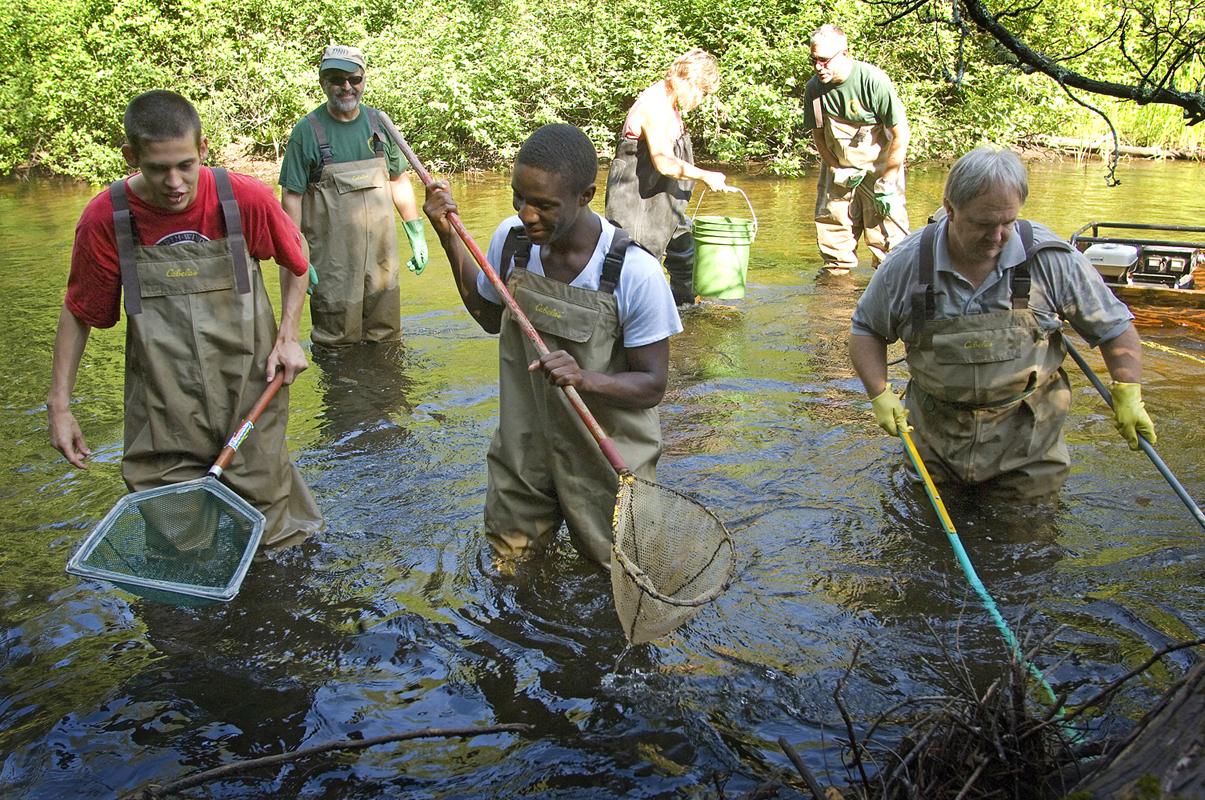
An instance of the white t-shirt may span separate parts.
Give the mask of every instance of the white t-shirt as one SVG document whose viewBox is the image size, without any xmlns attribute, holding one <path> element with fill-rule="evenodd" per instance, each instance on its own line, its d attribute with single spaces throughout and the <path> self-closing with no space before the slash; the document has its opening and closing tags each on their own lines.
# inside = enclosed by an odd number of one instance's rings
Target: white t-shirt
<svg viewBox="0 0 1205 800">
<path fill-rule="evenodd" d="M 631 348 L 645 346 L 662 340 L 684 330 L 674 301 L 659 261 L 640 247 L 629 247 L 614 295 L 617 301 L 619 321 L 622 329 L 624 347 Z M 587 264 L 570 285 L 591 290 L 598 290 L 605 257 L 611 245 L 616 227 L 600 216 L 602 228 L 596 247 Z M 521 223 L 516 215 L 503 221 L 492 236 L 487 254 L 488 262 L 501 274 L 501 257 L 505 240 L 510 230 Z M 478 275 L 477 288 L 481 297 L 500 306 L 504 302 L 483 271 Z M 526 269 L 544 277 L 539 246 L 533 244 Z"/>
</svg>

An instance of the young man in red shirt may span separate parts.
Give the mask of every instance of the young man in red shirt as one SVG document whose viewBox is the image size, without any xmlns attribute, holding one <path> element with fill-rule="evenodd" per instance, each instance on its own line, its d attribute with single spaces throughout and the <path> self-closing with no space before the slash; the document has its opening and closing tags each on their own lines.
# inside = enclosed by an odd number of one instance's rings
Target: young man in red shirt
<svg viewBox="0 0 1205 800">
<path fill-rule="evenodd" d="M 123 155 L 136 174 L 115 182 L 88 204 L 77 226 L 68 286 L 57 329 L 48 402 L 49 439 L 71 464 L 81 469 L 90 451 L 69 406 L 76 376 L 91 329 L 117 324 L 124 288 L 126 316 L 125 427 L 122 474 L 131 492 L 203 477 L 226 441 L 279 369 L 287 386 L 309 365 L 299 342 L 299 321 L 309 271 L 297 230 L 267 186 L 254 178 L 200 166 L 209 153 L 196 109 L 182 95 L 152 90 L 133 99 L 125 111 Z M 322 514 L 286 450 L 287 388 L 279 390 L 221 478 L 262 512 L 267 520 L 260 547 L 290 545 L 323 528 Z M 280 263 L 282 305 L 279 328 L 263 284 L 258 260 L 270 258 Z"/>
</svg>

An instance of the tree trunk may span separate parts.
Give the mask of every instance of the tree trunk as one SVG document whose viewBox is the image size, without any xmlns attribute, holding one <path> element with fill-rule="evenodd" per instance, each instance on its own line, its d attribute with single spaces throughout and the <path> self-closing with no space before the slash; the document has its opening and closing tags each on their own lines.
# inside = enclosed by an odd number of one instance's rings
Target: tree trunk
<svg viewBox="0 0 1205 800">
<path fill-rule="evenodd" d="M 1122 746 L 1068 795 L 1068 800 L 1158 800 L 1162 798 L 1205 800 L 1205 663 L 1196 665 L 1143 720 Z"/>
<path fill-rule="evenodd" d="M 1103 157 L 1112 152 L 1111 139 L 1088 139 L 1054 136 L 1042 137 L 1042 142 L 1048 146 L 1057 149 L 1067 149 L 1086 152 L 1100 152 Z M 1191 153 L 1157 147 L 1146 147 L 1119 145 L 1116 151 L 1121 155 L 1139 157 L 1166 159 L 1187 159 L 1192 157 Z"/>
</svg>

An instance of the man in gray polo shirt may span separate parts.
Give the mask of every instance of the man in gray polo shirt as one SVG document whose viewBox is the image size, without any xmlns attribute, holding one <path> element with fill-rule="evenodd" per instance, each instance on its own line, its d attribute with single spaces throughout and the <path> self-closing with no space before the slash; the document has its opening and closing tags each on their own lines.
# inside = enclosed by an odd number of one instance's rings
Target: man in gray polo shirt
<svg viewBox="0 0 1205 800">
<path fill-rule="evenodd" d="M 916 447 L 935 482 L 980 486 L 1024 502 L 1052 502 L 1068 475 L 1070 461 L 1062 429 L 1070 404 L 1070 383 L 1061 366 L 1067 351 L 1060 331 L 1063 319 L 1101 353 L 1109 373 L 1117 428 L 1134 450 L 1139 432 L 1154 443 L 1154 429 L 1141 401 L 1141 345 L 1128 308 L 1111 293 L 1090 263 L 1045 226 L 1017 218 L 1029 190 L 1024 166 L 1012 151 L 983 147 L 962 157 L 949 173 L 944 194 L 945 217 L 908 237 L 875 272 L 853 315 L 849 356 L 871 399 L 878 425 L 894 436 L 901 425 L 914 424 Z M 910 371 L 906 410 L 887 383 L 886 345 L 902 338 Z"/>
</svg>

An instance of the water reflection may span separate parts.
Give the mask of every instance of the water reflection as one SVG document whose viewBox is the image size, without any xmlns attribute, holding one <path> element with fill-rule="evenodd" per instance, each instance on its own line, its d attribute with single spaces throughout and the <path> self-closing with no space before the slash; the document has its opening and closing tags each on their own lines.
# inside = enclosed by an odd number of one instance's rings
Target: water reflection
<svg viewBox="0 0 1205 800">
<path fill-rule="evenodd" d="M 0 413 L 7 442 L 0 485 L 0 532 L 7 543 L 0 571 L 0 778 L 13 798 L 112 797 L 219 763 L 347 737 L 489 722 L 530 722 L 533 733 L 383 747 L 216 784 L 216 797 L 485 797 L 539 793 L 553 796 L 714 797 L 713 773 L 729 776 L 724 791 L 734 797 L 787 763 L 775 740 L 785 734 L 823 781 L 843 781 L 836 736 L 845 734 L 830 693 L 861 642 L 860 659 L 846 682 L 845 701 L 855 720 L 868 720 L 901 698 L 940 689 L 930 665 L 955 647 L 981 689 L 994 680 L 1005 646 L 964 579 L 924 491 L 905 481 L 900 444 L 879 432 L 844 352 L 850 314 L 870 270 L 821 282 L 811 222 L 815 180 L 734 177 L 748 193 L 760 219 L 746 299 L 692 308 L 672 346 L 670 385 L 662 410 L 665 449 L 657 482 L 690 493 L 730 523 L 739 550 L 737 581 L 718 601 L 664 641 L 628 650 L 611 606 L 609 581 L 563 542 L 521 584 L 494 583 L 478 569 L 486 451 L 497 418 L 497 346 L 464 312 L 446 266 L 437 259 L 420 279 L 403 276 L 404 342 L 315 353 L 291 394 L 290 448 L 328 517 L 327 532 L 254 568 L 231 605 L 192 610 L 158 607 L 62 572 L 71 549 L 119 497 L 122 331 L 94 332 L 77 387 L 76 414 L 97 456 L 86 474 L 69 469 L 46 445 L 44 397 L 74 223 L 92 190 L 34 184 L 0 185 L 0 282 L 11 299 L 10 346 L 0 350 L 8 398 Z M 1048 638 L 1038 661 L 1076 701 L 1133 667 L 1163 643 L 1202 631 L 1201 533 L 1150 465 L 1118 439 L 1096 391 L 1076 374 L 1067 433 L 1074 466 L 1057 508 L 1039 511 L 1003 507 L 953 493 L 944 498 L 973 562 L 1007 619 L 1032 640 Z M 1032 164 L 1033 193 L 1025 212 L 1067 235 L 1090 217 L 1176 222 L 1198 213 L 1202 164 L 1132 164 L 1121 191 L 1105 189 L 1099 165 Z M 1192 495 L 1203 499 L 1205 337 L 1178 316 L 1139 316 L 1146 340 L 1146 400 L 1158 427 L 1160 452 Z M 467 227 L 481 243 L 510 209 L 507 177 L 453 176 Z M 1101 732 L 1122 732 L 1196 657 L 1168 658 L 1091 723 Z M 909 214 L 920 220 L 937 204 L 945 169 L 911 170 Z"/>
<path fill-rule="evenodd" d="M 347 447 L 354 438 L 357 448 L 384 447 L 389 440 L 395 440 L 407 435 L 405 427 L 400 424 L 413 410 L 408 397 L 414 385 L 407 372 L 405 343 L 401 340 L 392 342 L 367 342 L 336 348 L 315 345 L 312 350 L 313 359 L 320 372 L 320 383 L 324 410 L 319 427 L 325 437 L 340 448 Z"/>
</svg>

